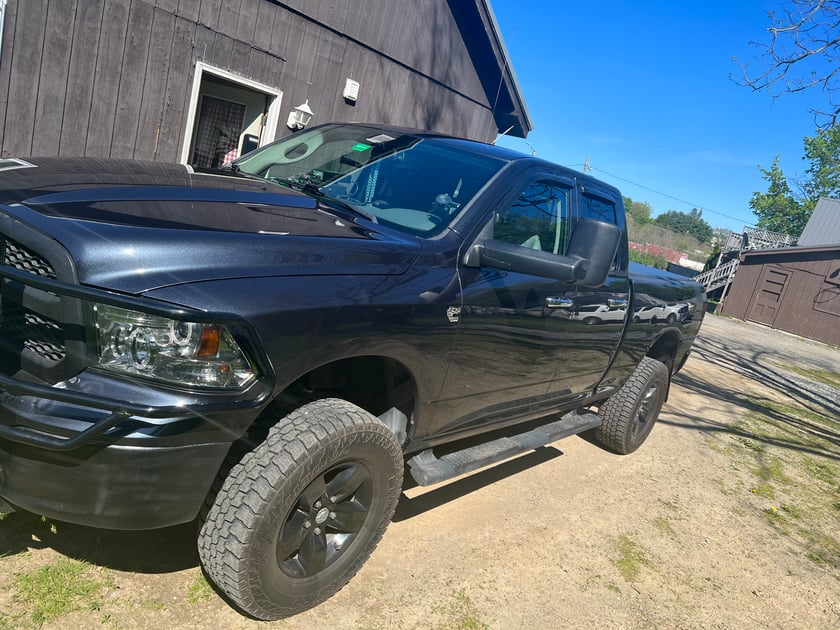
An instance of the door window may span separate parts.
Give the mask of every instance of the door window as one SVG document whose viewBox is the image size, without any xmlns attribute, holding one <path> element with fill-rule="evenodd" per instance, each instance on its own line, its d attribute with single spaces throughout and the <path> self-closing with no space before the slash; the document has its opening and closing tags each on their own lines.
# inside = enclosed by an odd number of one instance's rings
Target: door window
<svg viewBox="0 0 840 630">
<path fill-rule="evenodd" d="M 529 185 L 519 196 L 508 209 L 498 215 L 494 228 L 494 239 L 520 246 L 565 256 L 567 251 L 569 235 L 569 210 L 570 188 L 551 182 L 540 181 Z"/>
<path fill-rule="evenodd" d="M 581 198 L 581 214 L 583 218 L 589 218 L 617 225 L 618 223 L 616 215 L 615 204 L 599 198 L 584 194 Z"/>
</svg>

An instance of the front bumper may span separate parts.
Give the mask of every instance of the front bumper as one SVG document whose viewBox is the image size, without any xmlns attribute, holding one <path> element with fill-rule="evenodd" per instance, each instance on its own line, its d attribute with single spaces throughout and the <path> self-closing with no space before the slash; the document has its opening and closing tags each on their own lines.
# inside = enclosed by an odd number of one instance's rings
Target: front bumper
<svg viewBox="0 0 840 630">
<path fill-rule="evenodd" d="M 260 388 L 241 394 L 241 399 L 188 398 L 96 372 L 86 372 L 73 379 L 72 389 L 24 383 L 0 376 L 0 503 L 4 500 L 18 508 L 63 521 L 105 528 L 134 530 L 163 527 L 192 520 L 197 514 L 232 443 L 242 436 L 262 408 L 264 398 Z M 125 400 L 144 401 L 129 404 Z"/>
<path fill-rule="evenodd" d="M 227 452 L 230 444 L 201 444 L 197 445 L 153 448 L 112 445 L 99 448 L 86 448 L 74 454 L 37 452 L 15 445 L 6 451 L 7 444 L 0 448 L 0 496 L 16 507 L 58 520 L 103 528 L 128 530 L 151 529 L 187 522 L 196 517 Z"/>
<path fill-rule="evenodd" d="M 232 442 L 240 438 L 268 401 L 273 385 L 273 373 L 253 328 L 236 315 L 205 312 L 79 285 L 71 258 L 57 243 L 0 211 L 0 501 L 56 519 L 93 526 L 122 529 L 144 529 L 187 522 L 196 516 Z M 234 331 L 240 344 L 257 365 L 259 377 L 247 390 L 232 391 L 179 389 L 97 370 L 89 358 L 93 350 L 92 323 L 85 302 L 103 303 L 175 319 L 224 324 Z"/>
</svg>

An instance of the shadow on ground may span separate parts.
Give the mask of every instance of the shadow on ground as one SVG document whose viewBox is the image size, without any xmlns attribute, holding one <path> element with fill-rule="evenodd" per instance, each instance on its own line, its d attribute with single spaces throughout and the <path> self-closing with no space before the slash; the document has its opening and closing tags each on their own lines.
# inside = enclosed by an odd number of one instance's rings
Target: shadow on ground
<svg viewBox="0 0 840 630">
<path fill-rule="evenodd" d="M 168 573 L 198 566 L 199 562 L 196 547 L 196 523 L 192 523 L 156 530 L 132 532 L 99 529 L 55 521 L 26 512 L 21 511 L 6 515 L 0 524 L 2 535 L 0 539 L 0 557 L 23 553 L 30 549 L 51 548 L 68 557 L 117 570 L 151 574 Z"/>
<path fill-rule="evenodd" d="M 720 419 L 681 410 L 674 405 L 668 405 L 667 416 L 661 422 L 679 427 L 726 433 L 742 438 L 840 461 L 840 389 L 810 379 L 785 369 L 785 365 L 809 365 L 808 345 L 801 346 L 800 354 L 792 354 L 790 348 L 784 354 L 773 348 L 773 341 L 776 331 L 768 330 L 766 344 L 752 343 L 740 339 L 734 331 L 723 334 L 701 334 L 695 345 L 691 361 L 702 361 L 739 376 L 753 381 L 781 399 L 790 401 L 792 407 L 801 407 L 802 413 L 786 413 L 783 406 L 774 403 L 774 399 L 761 397 L 753 393 L 738 391 L 739 379 L 704 379 L 700 370 L 686 369 L 675 376 L 674 384 L 707 400 L 719 400 L 743 409 L 745 416 L 751 413 L 757 414 L 781 430 L 781 435 L 758 435 L 740 426 L 730 418 Z"/>
</svg>

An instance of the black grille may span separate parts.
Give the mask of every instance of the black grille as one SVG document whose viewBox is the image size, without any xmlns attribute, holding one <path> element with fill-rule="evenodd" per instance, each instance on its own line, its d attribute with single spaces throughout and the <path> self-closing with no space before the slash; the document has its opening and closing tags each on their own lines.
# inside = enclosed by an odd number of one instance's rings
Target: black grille
<svg viewBox="0 0 840 630">
<path fill-rule="evenodd" d="M 22 335 L 24 347 L 47 360 L 55 362 L 59 361 L 65 357 L 64 335 L 62 327 L 56 322 L 42 318 L 32 312 L 26 312 L 24 316 L 24 330 Z"/>
<path fill-rule="evenodd" d="M 6 239 L 5 244 L 3 260 L 4 264 L 14 267 L 20 270 L 35 274 L 46 278 L 55 279 L 56 275 L 54 270 L 48 262 L 22 245 L 10 239 Z"/>
<path fill-rule="evenodd" d="M 41 291 L 23 288 L 19 283 L 3 281 L 0 296 L 0 333 L 4 350 L 13 360 L 14 365 L 28 356 L 44 369 L 57 365 L 66 357 L 65 334 L 62 324 L 42 312 L 36 312 L 34 304 L 40 304 L 47 308 L 60 302 L 57 296 Z M 55 269 L 47 260 L 13 239 L 0 237 L 0 263 L 43 278 L 56 279 Z M 24 298 L 24 293 L 30 296 L 31 306 Z"/>
</svg>

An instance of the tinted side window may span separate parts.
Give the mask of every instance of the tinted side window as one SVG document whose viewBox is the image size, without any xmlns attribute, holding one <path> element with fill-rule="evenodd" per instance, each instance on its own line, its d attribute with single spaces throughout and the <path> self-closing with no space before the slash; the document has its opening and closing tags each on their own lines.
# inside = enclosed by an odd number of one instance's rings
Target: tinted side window
<svg viewBox="0 0 840 630">
<path fill-rule="evenodd" d="M 614 224 L 618 224 L 615 207 L 614 203 L 597 198 L 584 193 L 581 197 L 581 214 L 582 218 L 591 218 L 597 220 Z"/>
<path fill-rule="evenodd" d="M 621 225 L 616 212 L 616 207 L 614 202 L 608 200 L 593 196 L 583 191 L 580 197 L 580 212 L 581 218 L 589 218 L 618 225 Z M 618 271 L 627 268 L 627 251 L 625 247 L 619 247 L 613 265 L 613 271 Z"/>
<path fill-rule="evenodd" d="M 494 227 L 494 239 L 528 248 L 564 255 L 567 250 L 569 235 L 569 210 L 570 188 L 551 182 L 537 182 L 528 186 L 508 209 L 499 214 Z"/>
</svg>

